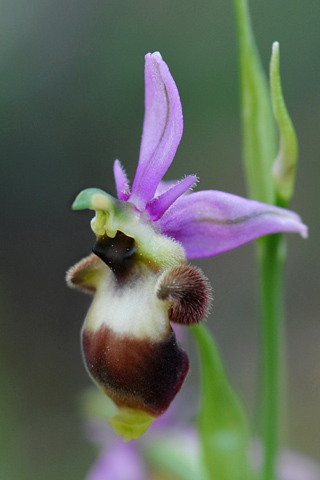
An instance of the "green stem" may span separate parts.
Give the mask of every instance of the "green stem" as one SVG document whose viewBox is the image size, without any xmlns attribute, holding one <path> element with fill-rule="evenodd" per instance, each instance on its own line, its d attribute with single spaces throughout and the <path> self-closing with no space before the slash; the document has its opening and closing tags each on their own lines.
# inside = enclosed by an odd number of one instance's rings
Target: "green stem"
<svg viewBox="0 0 320 480">
<path fill-rule="evenodd" d="M 283 268 L 285 260 L 285 243 L 283 235 L 279 234 L 262 238 L 258 245 L 260 273 L 261 302 L 262 322 L 261 332 L 262 350 L 262 370 L 261 393 L 262 398 L 261 413 L 261 432 L 264 452 L 263 471 L 263 480 L 274 480 L 276 476 L 276 464 L 280 435 L 280 427 L 282 423 L 282 417 L 281 406 L 284 399 L 285 384 L 284 379 L 284 362 L 285 343 L 282 300 L 283 286 Z"/>
</svg>

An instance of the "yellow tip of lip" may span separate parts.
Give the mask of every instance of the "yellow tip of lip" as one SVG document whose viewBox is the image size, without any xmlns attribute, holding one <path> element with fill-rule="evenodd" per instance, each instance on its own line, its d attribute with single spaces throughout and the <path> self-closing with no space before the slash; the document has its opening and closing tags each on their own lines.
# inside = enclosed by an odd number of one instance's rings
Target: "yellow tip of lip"
<svg viewBox="0 0 320 480">
<path fill-rule="evenodd" d="M 117 414 L 110 418 L 110 423 L 111 425 L 119 436 L 123 436 L 123 439 L 126 443 L 132 439 L 137 439 L 143 435 L 147 430 L 152 422 L 155 418 L 146 413 L 131 409 L 120 409 Z"/>
</svg>

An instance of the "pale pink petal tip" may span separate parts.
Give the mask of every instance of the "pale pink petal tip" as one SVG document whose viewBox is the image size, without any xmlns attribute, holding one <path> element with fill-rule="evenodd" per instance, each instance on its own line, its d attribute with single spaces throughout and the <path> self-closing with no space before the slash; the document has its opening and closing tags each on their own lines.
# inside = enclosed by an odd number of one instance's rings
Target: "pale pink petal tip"
<svg viewBox="0 0 320 480">
<path fill-rule="evenodd" d="M 157 51 L 151 54 L 151 56 L 157 60 L 160 61 L 162 61 L 162 54 L 161 56 L 160 52 Z"/>
</svg>

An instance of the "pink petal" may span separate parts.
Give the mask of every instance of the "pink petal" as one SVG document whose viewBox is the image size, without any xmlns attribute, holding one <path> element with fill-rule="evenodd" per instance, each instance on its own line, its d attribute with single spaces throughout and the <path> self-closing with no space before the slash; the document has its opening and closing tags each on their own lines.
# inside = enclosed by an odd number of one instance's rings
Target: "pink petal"
<svg viewBox="0 0 320 480">
<path fill-rule="evenodd" d="M 157 197 L 168 190 L 172 187 L 176 185 L 179 182 L 176 180 L 172 180 L 168 181 L 160 181 L 155 193 L 155 197 Z"/>
<path fill-rule="evenodd" d="M 156 198 L 147 204 L 146 209 L 148 212 L 152 221 L 158 220 L 165 212 L 178 198 L 189 190 L 197 181 L 197 176 L 188 176 L 178 183 L 173 186 Z"/>
<path fill-rule="evenodd" d="M 180 197 L 174 204 L 156 224 L 162 233 L 174 238 L 182 243 L 189 259 L 213 256 L 228 251 L 267 234 L 283 232 L 299 232 L 303 237 L 307 237 L 307 228 L 301 221 L 300 217 L 294 212 L 255 201 L 246 199 L 227 193 L 216 191 L 203 191 Z"/>
<path fill-rule="evenodd" d="M 144 466 L 136 447 L 130 443 L 125 443 L 118 441 L 97 460 L 89 472 L 85 480 L 143 480 L 147 478 Z"/>
<path fill-rule="evenodd" d="M 288 450 L 283 450 L 280 454 L 278 464 L 278 468 L 279 480 L 320 480 L 320 465 L 314 462 L 309 458 L 295 452 Z"/>
<path fill-rule="evenodd" d="M 167 66 L 160 54 L 156 53 L 145 55 L 145 114 L 142 139 L 138 166 L 132 188 L 132 193 L 130 200 L 139 210 L 144 210 L 146 204 L 153 198 L 160 181 L 172 162 L 181 138 L 183 129 L 183 122 L 182 109 L 178 90 Z"/>
<path fill-rule="evenodd" d="M 114 163 L 114 169 L 113 167 L 116 185 L 117 193 L 119 200 L 126 201 L 127 201 L 130 195 L 130 190 L 129 185 L 126 174 L 118 159 Z"/>
</svg>

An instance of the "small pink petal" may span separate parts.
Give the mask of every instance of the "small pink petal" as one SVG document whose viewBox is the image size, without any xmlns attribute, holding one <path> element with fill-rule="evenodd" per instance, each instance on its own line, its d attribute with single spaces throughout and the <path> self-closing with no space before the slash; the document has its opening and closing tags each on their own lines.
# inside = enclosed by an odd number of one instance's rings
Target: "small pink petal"
<svg viewBox="0 0 320 480">
<path fill-rule="evenodd" d="M 157 188 L 155 193 L 155 197 L 157 197 L 168 190 L 172 187 L 176 185 L 178 182 L 177 180 L 167 181 L 165 181 L 161 180 Z"/>
<path fill-rule="evenodd" d="M 114 168 L 113 166 L 115 180 L 116 184 L 117 193 L 119 200 L 126 201 L 127 201 L 130 195 L 130 190 L 129 185 L 126 174 L 119 160 L 114 161 Z"/>
<path fill-rule="evenodd" d="M 165 212 L 178 198 L 189 190 L 197 181 L 197 177 L 194 175 L 185 178 L 173 186 L 163 193 L 158 197 L 152 200 L 147 204 L 146 209 L 148 212 L 152 221 L 157 221 Z"/>
</svg>

